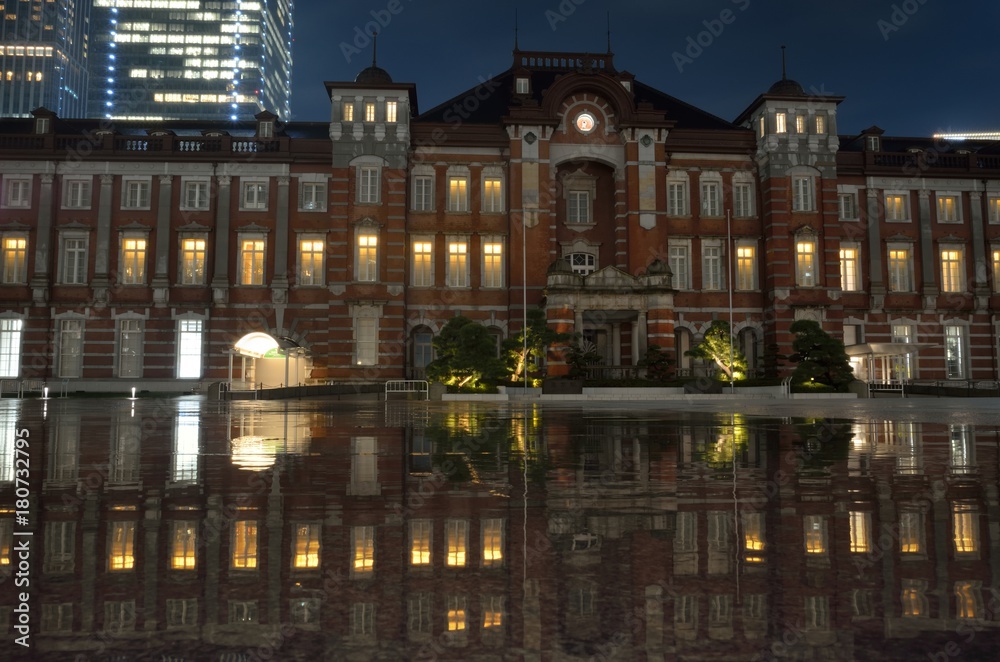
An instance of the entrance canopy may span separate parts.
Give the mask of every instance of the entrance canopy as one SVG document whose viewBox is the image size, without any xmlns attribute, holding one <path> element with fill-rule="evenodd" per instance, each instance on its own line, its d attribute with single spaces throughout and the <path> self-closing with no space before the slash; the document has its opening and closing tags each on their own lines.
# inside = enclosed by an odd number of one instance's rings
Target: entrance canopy
<svg viewBox="0 0 1000 662">
<path fill-rule="evenodd" d="M 848 356 L 853 357 L 867 357 L 876 358 L 900 356 L 904 356 L 918 353 L 921 348 L 926 348 L 934 346 L 929 343 L 889 343 L 864 343 L 847 346 L 845 350 Z"/>
<path fill-rule="evenodd" d="M 264 332 L 252 332 L 242 337 L 233 347 L 234 354 L 254 358 L 277 358 L 297 353 L 291 350 L 301 349 L 300 345 L 292 339 L 285 337 L 276 338 Z"/>
</svg>

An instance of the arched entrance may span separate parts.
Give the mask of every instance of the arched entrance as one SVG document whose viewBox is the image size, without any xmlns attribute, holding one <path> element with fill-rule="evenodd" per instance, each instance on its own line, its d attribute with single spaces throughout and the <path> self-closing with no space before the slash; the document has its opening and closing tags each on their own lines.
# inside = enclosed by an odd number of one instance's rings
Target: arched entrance
<svg viewBox="0 0 1000 662">
<path fill-rule="evenodd" d="M 308 364 L 307 351 L 294 340 L 287 337 L 275 337 L 263 332 L 251 332 L 239 339 L 230 350 L 229 371 L 229 388 L 244 389 L 267 388 L 304 384 L 308 375 Z M 241 359 L 237 378 L 234 379 L 234 356 Z"/>
</svg>

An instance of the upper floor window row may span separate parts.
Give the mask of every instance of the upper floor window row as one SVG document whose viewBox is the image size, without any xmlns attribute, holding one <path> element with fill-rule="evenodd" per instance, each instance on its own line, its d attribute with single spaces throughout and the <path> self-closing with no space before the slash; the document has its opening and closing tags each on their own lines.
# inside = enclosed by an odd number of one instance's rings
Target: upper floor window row
<svg viewBox="0 0 1000 662">
<path fill-rule="evenodd" d="M 444 196 L 444 209 L 449 212 L 468 213 L 473 207 L 471 192 L 474 183 L 471 175 L 461 173 L 447 175 L 447 186 Z M 483 213 L 501 213 L 505 211 L 505 194 L 503 177 L 493 173 L 484 173 L 479 179 L 479 201 L 478 210 Z M 438 210 L 438 202 L 436 194 L 436 176 L 430 173 L 413 174 L 411 189 L 411 210 L 427 212 Z"/>
<path fill-rule="evenodd" d="M 347 122 L 363 121 L 367 123 L 384 122 L 393 124 L 398 121 L 398 101 L 392 100 L 381 102 L 370 100 L 359 101 L 355 100 L 347 100 L 342 102 L 342 121 Z"/>
<path fill-rule="evenodd" d="M 748 218 L 756 215 L 754 184 L 749 181 L 732 181 L 731 191 L 726 191 L 724 183 L 718 179 L 705 179 L 700 182 L 698 205 L 701 217 L 721 217 L 730 212 L 735 218 Z M 667 212 L 669 216 L 690 216 L 692 207 L 689 182 L 687 178 L 683 177 L 669 177 L 667 181 Z M 731 199 L 725 200 L 726 193 L 731 194 Z"/>
<path fill-rule="evenodd" d="M 761 115 L 758 121 L 758 133 L 760 137 L 765 137 L 769 132 L 781 135 L 792 134 L 805 135 L 809 134 L 818 135 L 826 135 L 828 131 L 828 117 L 826 113 L 820 112 L 813 113 L 797 112 L 793 110 L 779 110 L 774 113 L 773 120 L 769 124 L 768 115 Z"/>
</svg>

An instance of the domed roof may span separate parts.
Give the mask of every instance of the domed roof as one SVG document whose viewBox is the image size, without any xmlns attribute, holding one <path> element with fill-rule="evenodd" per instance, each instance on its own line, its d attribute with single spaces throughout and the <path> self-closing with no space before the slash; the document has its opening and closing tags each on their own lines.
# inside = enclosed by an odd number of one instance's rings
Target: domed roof
<svg viewBox="0 0 1000 662">
<path fill-rule="evenodd" d="M 373 64 L 360 72 L 355 79 L 356 83 L 379 85 L 380 84 L 390 84 L 393 82 L 391 77 L 387 71 Z"/>
<path fill-rule="evenodd" d="M 567 258 L 563 256 L 552 262 L 548 268 L 547 273 L 548 275 L 564 273 L 565 274 L 575 274 Z"/>
<path fill-rule="evenodd" d="M 803 88 L 798 82 L 791 79 L 782 78 L 771 86 L 768 91 L 769 94 L 788 96 L 806 96 Z"/>
</svg>

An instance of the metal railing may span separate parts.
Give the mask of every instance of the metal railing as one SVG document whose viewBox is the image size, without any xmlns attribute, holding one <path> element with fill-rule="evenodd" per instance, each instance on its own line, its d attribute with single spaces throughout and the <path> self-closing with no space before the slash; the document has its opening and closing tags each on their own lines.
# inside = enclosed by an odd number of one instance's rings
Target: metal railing
<svg viewBox="0 0 1000 662">
<path fill-rule="evenodd" d="M 386 399 L 390 393 L 424 393 L 424 400 L 429 399 L 429 383 L 425 380 L 388 380 L 385 384 L 385 394 Z"/>
</svg>

